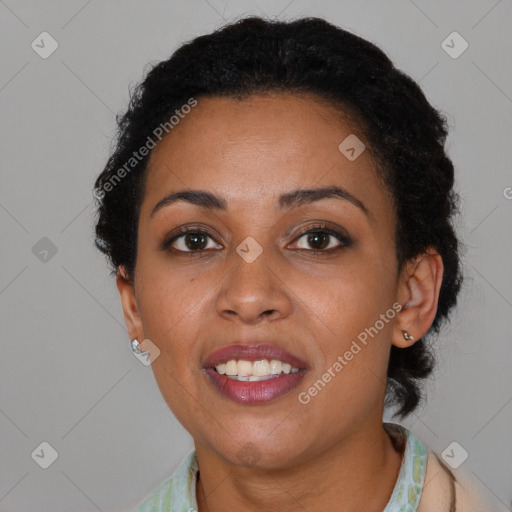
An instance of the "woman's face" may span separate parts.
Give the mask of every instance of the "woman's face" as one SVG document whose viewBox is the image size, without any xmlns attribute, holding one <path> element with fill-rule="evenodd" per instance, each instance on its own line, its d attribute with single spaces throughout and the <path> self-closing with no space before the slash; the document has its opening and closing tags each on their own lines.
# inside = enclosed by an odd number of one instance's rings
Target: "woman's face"
<svg viewBox="0 0 512 512">
<path fill-rule="evenodd" d="M 351 138 L 339 149 L 340 143 L 353 133 L 363 142 L 365 137 L 322 102 L 309 95 L 278 94 L 239 101 L 226 98 L 198 98 L 198 105 L 155 147 L 150 158 L 138 229 L 138 249 L 130 335 L 149 340 L 161 350 L 152 366 L 160 389 L 171 410 L 199 445 L 236 464 L 251 463 L 270 468 L 295 464 L 327 450 L 336 442 L 382 420 L 387 364 L 393 330 L 398 281 L 394 234 L 395 220 L 390 197 L 375 172 L 375 160 Z M 232 359 L 249 361 L 234 366 L 239 373 L 269 372 L 262 359 L 288 361 L 300 371 L 286 374 L 284 365 L 272 364 L 279 376 L 258 381 L 240 381 L 221 374 L 209 366 Z M 197 201 L 175 200 L 155 208 L 166 196 L 187 190 L 201 190 L 220 199 Z M 347 195 L 325 194 L 300 193 L 326 187 L 337 187 Z M 180 236 L 184 226 L 193 232 Z"/>
</svg>

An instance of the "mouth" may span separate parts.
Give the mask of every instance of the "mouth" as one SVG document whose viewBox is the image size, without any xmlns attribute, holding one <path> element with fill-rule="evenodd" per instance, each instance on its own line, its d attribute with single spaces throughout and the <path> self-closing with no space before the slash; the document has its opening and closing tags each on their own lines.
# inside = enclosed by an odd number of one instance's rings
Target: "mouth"
<svg viewBox="0 0 512 512">
<path fill-rule="evenodd" d="M 283 396 L 297 386 L 307 372 L 307 364 L 298 357 L 279 347 L 267 344 L 248 345 L 242 344 L 232 344 L 224 347 L 210 354 L 204 362 L 203 366 L 209 381 L 221 394 L 238 403 L 251 404 L 259 404 L 269 402 Z"/>
</svg>

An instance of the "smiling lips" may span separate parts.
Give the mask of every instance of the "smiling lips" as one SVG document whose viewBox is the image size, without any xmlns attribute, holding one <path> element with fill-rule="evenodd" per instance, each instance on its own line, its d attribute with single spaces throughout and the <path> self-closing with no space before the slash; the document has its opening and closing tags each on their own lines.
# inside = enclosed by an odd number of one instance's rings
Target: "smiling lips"
<svg viewBox="0 0 512 512">
<path fill-rule="evenodd" d="M 248 404 L 258 404 L 268 402 L 281 396 L 296 387 L 307 371 L 307 366 L 305 362 L 281 348 L 274 345 L 263 344 L 251 345 L 234 344 L 222 348 L 209 355 L 203 364 L 210 381 L 223 394 L 236 402 Z"/>
</svg>

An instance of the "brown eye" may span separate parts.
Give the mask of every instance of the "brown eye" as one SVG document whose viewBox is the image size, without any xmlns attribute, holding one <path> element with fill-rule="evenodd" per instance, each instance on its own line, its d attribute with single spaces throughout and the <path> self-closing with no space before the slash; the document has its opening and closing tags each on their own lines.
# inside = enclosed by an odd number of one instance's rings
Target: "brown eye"
<svg viewBox="0 0 512 512">
<path fill-rule="evenodd" d="M 307 236 L 307 243 L 315 249 L 322 250 L 328 248 L 329 244 L 331 241 L 332 236 L 324 232 L 316 232 L 314 233 L 309 233 Z"/>
<path fill-rule="evenodd" d="M 170 247 L 177 252 L 200 252 L 204 250 L 217 248 L 221 248 L 223 247 L 215 243 L 211 244 L 210 241 L 215 242 L 211 236 L 207 232 L 199 230 L 184 230 L 182 233 L 175 236 L 164 244 L 164 249 Z"/>
<path fill-rule="evenodd" d="M 330 229 L 326 227 L 322 227 L 315 229 L 311 229 L 301 234 L 295 241 L 296 249 L 307 251 L 314 253 L 329 253 L 349 246 L 353 243 L 347 236 L 343 234 Z"/>
</svg>

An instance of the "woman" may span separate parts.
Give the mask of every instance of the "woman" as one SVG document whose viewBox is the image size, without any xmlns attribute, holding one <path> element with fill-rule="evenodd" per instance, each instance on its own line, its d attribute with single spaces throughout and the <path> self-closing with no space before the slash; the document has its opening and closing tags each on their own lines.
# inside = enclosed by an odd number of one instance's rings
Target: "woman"
<svg viewBox="0 0 512 512">
<path fill-rule="evenodd" d="M 426 342 L 454 307 L 462 279 L 457 237 L 451 224 L 458 200 L 453 188 L 453 165 L 443 149 L 447 133 L 444 119 L 427 101 L 418 86 L 371 43 L 315 17 L 286 23 L 249 17 L 187 43 L 153 69 L 135 91 L 129 109 L 120 122 L 117 146 L 95 185 L 98 201 L 97 246 L 110 258 L 134 352 L 146 353 L 165 401 L 194 439 L 194 448 L 171 477 L 160 485 L 139 507 L 139 511 L 303 510 L 440 511 L 477 510 L 477 494 L 406 428 L 382 421 L 384 406 L 394 406 L 400 419 L 414 411 L 422 398 L 421 381 L 433 371 L 434 359 Z"/>
</svg>

